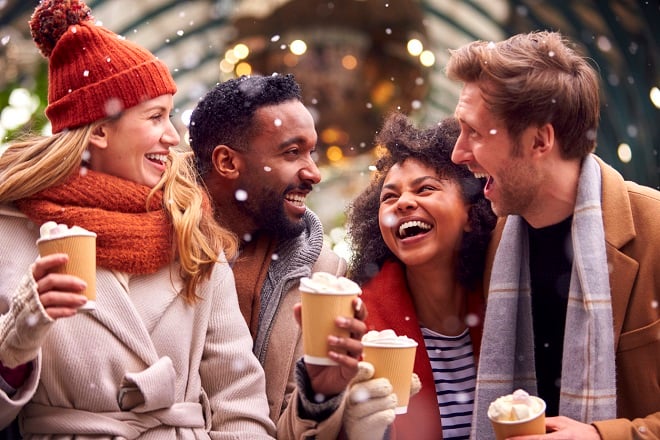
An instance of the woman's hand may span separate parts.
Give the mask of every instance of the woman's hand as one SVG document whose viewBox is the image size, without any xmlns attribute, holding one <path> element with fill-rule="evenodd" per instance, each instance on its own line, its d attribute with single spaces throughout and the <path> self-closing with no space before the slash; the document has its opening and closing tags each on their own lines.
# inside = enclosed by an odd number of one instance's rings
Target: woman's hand
<svg viewBox="0 0 660 440">
<path fill-rule="evenodd" d="M 64 264 L 68 261 L 68 254 L 58 253 L 38 258 L 31 266 L 32 274 L 37 285 L 37 290 L 39 294 L 39 298 L 49 317 L 55 319 L 72 316 L 76 314 L 79 307 L 83 306 L 88 299 L 81 293 L 86 287 L 86 283 L 80 278 L 72 275 L 55 273 L 56 268 Z"/>
</svg>

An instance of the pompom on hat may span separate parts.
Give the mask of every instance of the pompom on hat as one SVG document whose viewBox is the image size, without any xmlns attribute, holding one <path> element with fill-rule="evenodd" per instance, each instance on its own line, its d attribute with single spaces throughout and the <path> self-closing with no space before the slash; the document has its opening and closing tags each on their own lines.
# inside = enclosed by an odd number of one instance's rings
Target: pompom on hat
<svg viewBox="0 0 660 440">
<path fill-rule="evenodd" d="M 48 73 L 48 103 L 46 114 L 52 125 L 52 133 L 88 124 L 119 113 L 144 101 L 176 92 L 176 86 L 167 66 L 147 50 L 94 23 L 89 7 L 80 0 L 42 0 L 35 10 L 30 21 L 32 37 L 42 54 L 49 60 Z"/>
</svg>

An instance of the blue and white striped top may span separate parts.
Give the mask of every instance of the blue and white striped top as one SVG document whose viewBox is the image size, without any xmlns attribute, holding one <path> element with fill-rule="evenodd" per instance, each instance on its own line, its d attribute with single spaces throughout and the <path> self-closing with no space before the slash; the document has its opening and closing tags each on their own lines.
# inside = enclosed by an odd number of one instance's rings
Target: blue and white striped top
<svg viewBox="0 0 660 440">
<path fill-rule="evenodd" d="M 474 403 L 476 375 L 474 356 L 469 330 L 467 329 L 459 336 L 445 336 L 422 326 L 421 330 L 433 373 L 444 440 L 456 440 L 469 439 L 470 427 Z"/>
</svg>

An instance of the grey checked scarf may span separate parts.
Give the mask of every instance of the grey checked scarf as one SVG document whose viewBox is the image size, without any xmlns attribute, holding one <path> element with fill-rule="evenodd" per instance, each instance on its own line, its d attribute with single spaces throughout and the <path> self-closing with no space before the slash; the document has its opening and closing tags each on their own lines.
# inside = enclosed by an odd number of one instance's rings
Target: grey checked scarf
<svg viewBox="0 0 660 440">
<path fill-rule="evenodd" d="M 559 410 L 560 414 L 585 423 L 616 417 L 615 363 L 611 299 L 600 201 L 601 179 L 599 166 L 591 155 L 583 161 L 571 232 L 574 256 L 569 292 L 565 330 Z M 494 260 L 486 312 L 471 435 L 472 439 L 493 439 L 494 435 L 486 414 L 489 404 L 496 398 L 522 388 L 533 394 L 537 393 L 533 340 L 527 231 L 523 219 L 518 216 L 509 216 Z"/>
</svg>

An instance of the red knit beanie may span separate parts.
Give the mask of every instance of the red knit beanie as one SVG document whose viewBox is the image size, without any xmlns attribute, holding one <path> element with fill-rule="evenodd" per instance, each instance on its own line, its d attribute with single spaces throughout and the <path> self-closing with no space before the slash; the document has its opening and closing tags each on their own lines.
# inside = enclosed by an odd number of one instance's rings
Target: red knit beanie
<svg viewBox="0 0 660 440">
<path fill-rule="evenodd" d="M 147 50 L 104 28 L 95 24 L 89 8 L 81 0 L 42 0 L 31 17 L 30 24 L 33 39 L 43 55 L 49 59 L 49 80 L 47 116 L 51 122 L 53 133 L 91 123 L 109 116 L 114 116 L 123 110 L 159 96 L 176 93 L 176 85 L 166 65 Z"/>
</svg>

